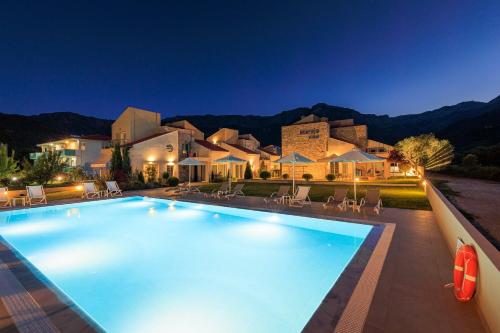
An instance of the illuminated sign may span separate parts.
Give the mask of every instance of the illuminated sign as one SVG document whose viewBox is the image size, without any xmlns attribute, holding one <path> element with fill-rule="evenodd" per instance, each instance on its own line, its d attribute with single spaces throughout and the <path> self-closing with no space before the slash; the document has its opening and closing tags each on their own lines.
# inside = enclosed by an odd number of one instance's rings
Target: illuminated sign
<svg viewBox="0 0 500 333">
<path fill-rule="evenodd" d="M 318 129 L 302 129 L 299 131 L 299 135 L 308 135 L 308 138 L 311 139 L 317 139 L 321 136 L 319 136 L 320 130 Z"/>
</svg>

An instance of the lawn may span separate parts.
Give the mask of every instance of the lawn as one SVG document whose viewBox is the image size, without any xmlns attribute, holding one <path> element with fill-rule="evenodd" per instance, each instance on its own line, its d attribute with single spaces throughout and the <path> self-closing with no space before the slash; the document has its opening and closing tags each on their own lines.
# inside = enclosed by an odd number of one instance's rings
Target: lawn
<svg viewBox="0 0 500 333">
<path fill-rule="evenodd" d="M 381 196 L 384 207 L 425 210 L 432 210 L 422 187 L 411 184 L 408 186 L 400 186 L 396 187 L 386 186 L 364 185 L 362 183 L 357 186 L 357 194 L 358 200 L 366 195 L 366 188 L 379 188 L 381 191 Z M 346 185 L 324 184 L 311 184 L 311 190 L 310 197 L 312 201 L 325 202 L 329 196 L 333 194 L 336 188 L 349 188 L 348 197 L 353 198 L 353 187 Z M 247 195 L 265 197 L 278 190 L 279 186 L 284 184 L 276 183 L 266 183 L 246 182 L 243 192 Z M 199 187 L 201 192 L 209 192 L 220 187 L 220 183 L 213 183 Z"/>
</svg>

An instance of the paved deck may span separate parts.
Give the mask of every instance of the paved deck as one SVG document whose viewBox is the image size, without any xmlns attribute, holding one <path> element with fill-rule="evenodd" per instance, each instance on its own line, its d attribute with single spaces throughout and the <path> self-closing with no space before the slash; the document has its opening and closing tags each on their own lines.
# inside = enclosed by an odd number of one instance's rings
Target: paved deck
<svg viewBox="0 0 500 333">
<path fill-rule="evenodd" d="M 247 197 L 230 200 L 212 199 L 213 203 L 248 208 L 269 209 L 291 213 L 329 215 L 343 220 L 360 219 L 383 223 L 394 223 L 396 228 L 365 324 L 363 332 L 367 333 L 392 332 L 461 332 L 465 333 L 486 332 L 474 303 L 460 303 L 455 300 L 451 290 L 442 286 L 452 280 L 452 258 L 430 211 L 422 211 L 385 208 L 380 216 L 365 213 L 341 212 L 332 208 L 324 209 L 321 204 L 315 203 L 303 209 L 286 207 L 266 207 L 261 198 Z M 156 197 L 166 197 L 164 188 L 143 191 L 129 192 L 128 195 L 144 195 Z M 9 313 L 0 301 L 0 331 L 3 323 L 12 329 L 12 322 Z M 189 195 L 185 200 L 200 201 L 207 201 L 200 195 Z M 56 203 L 76 202 L 78 200 L 62 200 Z"/>
</svg>

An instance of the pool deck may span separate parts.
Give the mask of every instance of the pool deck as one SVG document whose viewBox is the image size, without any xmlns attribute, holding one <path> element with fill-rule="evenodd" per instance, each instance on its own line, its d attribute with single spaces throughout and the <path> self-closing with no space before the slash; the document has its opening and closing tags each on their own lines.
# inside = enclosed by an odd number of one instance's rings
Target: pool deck
<svg viewBox="0 0 500 333">
<path fill-rule="evenodd" d="M 258 209 L 293 214 L 321 217 L 337 218 L 341 220 L 365 220 L 374 223 L 391 223 L 396 226 L 390 245 L 363 328 L 364 333 L 397 332 L 455 332 L 472 333 L 487 332 L 474 303 L 460 303 L 455 300 L 451 289 L 443 288 L 444 284 L 452 281 L 452 257 L 436 224 L 431 211 L 425 211 L 385 208 L 379 216 L 368 213 L 341 212 L 332 208 L 324 209 L 321 204 L 317 203 L 301 208 L 277 206 L 267 206 L 260 197 L 238 197 L 230 200 L 205 198 L 201 195 L 189 195 L 178 199 L 187 201 L 204 202 L 241 208 Z M 4 302 L 0 302 L 0 331 L 11 332 L 27 331 L 13 325 L 13 319 Z M 164 189 L 126 192 L 126 195 L 142 195 L 161 198 L 166 198 L 167 194 Z M 48 312 L 41 306 L 53 324 L 60 319 L 60 312 Z M 92 331 L 91 326 L 82 327 L 82 322 L 74 319 L 76 331 Z M 50 204 L 72 203 L 80 200 L 61 200 Z"/>
</svg>

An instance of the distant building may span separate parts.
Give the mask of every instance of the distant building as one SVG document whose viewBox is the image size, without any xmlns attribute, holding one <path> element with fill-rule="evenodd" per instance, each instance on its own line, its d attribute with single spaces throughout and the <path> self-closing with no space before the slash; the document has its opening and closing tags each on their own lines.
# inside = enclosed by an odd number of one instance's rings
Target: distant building
<svg viewBox="0 0 500 333">
<path fill-rule="evenodd" d="M 340 155 L 356 147 L 367 152 L 386 159 L 392 146 L 374 140 L 368 139 L 368 126 L 355 124 L 353 119 L 330 121 L 326 118 L 321 118 L 311 114 L 290 125 L 282 127 L 282 156 L 296 152 L 314 161 L 314 163 L 295 167 L 295 176 L 300 179 L 304 173 L 312 174 L 314 180 L 324 180 L 327 174 L 334 174 L 339 179 L 352 180 L 354 176 L 364 178 L 389 177 L 391 172 L 391 164 L 387 160 L 375 163 L 357 164 L 355 172 L 352 167 L 352 163 L 328 163 L 332 158 Z M 282 172 L 291 175 L 292 170 L 289 165 L 283 165 Z"/>
<path fill-rule="evenodd" d="M 91 166 L 111 144 L 111 138 L 103 135 L 94 135 L 78 136 L 69 136 L 59 139 L 43 143 L 36 145 L 41 148 L 41 152 L 30 153 L 30 159 L 35 160 L 39 158 L 43 154 L 49 151 L 56 151 L 60 153 L 61 157 L 68 167 L 81 167 L 87 170 L 91 170 Z"/>
</svg>

